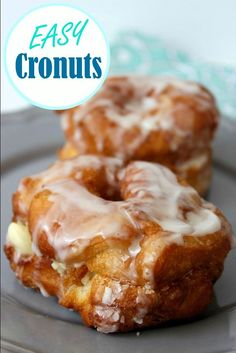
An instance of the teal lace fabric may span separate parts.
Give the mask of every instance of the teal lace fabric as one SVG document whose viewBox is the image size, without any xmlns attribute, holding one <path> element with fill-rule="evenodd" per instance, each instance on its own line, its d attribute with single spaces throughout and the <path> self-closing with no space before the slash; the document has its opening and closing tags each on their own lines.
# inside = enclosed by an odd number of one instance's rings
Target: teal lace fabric
<svg viewBox="0 0 236 353">
<path fill-rule="evenodd" d="M 236 119 L 236 68 L 224 65 L 212 64 L 196 60 L 183 51 L 170 48 L 161 40 L 157 38 L 137 32 L 121 32 L 111 44 L 111 74 L 122 74 L 131 73 L 155 75 L 172 76 L 199 82 L 206 86 L 212 91 L 216 98 L 221 112 L 225 115 Z"/>
</svg>

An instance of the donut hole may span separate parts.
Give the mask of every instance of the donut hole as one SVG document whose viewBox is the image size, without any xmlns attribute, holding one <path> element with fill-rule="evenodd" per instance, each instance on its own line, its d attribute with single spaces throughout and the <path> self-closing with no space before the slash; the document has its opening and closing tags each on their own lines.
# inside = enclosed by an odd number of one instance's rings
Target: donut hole
<svg viewBox="0 0 236 353">
<path fill-rule="evenodd" d="M 98 170 L 83 170 L 82 175 L 80 176 L 82 180 L 82 184 L 86 187 L 88 191 L 95 195 L 100 197 L 105 200 L 114 202 L 117 201 L 121 201 L 123 200 L 119 186 L 118 180 L 117 180 L 115 175 L 109 181 L 108 175 L 105 170 L 106 169 L 102 168 Z"/>
<path fill-rule="evenodd" d="M 109 188 L 107 190 L 103 190 L 103 194 L 101 196 L 104 200 L 116 202 L 116 201 L 118 202 L 119 201 L 123 201 L 120 191 L 121 190 Z"/>
<path fill-rule="evenodd" d="M 100 185 L 102 184 L 96 186 L 96 188 L 92 190 L 88 188 L 88 190 L 101 198 L 105 200 L 114 202 L 119 201 L 123 201 L 123 199 L 119 188 L 112 185 L 107 184 Z"/>
</svg>

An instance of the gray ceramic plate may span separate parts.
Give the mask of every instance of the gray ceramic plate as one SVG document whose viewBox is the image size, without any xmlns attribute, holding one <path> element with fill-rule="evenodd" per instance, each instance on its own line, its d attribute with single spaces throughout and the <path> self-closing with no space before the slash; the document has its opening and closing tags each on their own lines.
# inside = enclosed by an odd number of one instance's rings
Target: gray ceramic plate
<svg viewBox="0 0 236 353">
<path fill-rule="evenodd" d="M 223 275 L 215 286 L 215 301 L 202 316 L 193 322 L 147 330 L 137 336 L 135 332 L 124 334 L 115 334 L 105 335 L 83 326 L 79 316 L 58 306 L 54 298 L 46 298 L 35 292 L 20 285 L 15 279 L 14 275 L 10 270 L 4 255 L 2 255 L 2 352 L 9 352 L 20 353 L 24 352 L 51 353 L 101 353 L 156 352 L 167 353 L 236 352 L 236 251 L 232 251 L 227 259 Z M 2 242 L 4 242 L 6 232 L 11 216 L 11 194 L 16 188 L 20 178 L 26 175 L 34 173 L 43 169 L 55 159 L 55 152 L 63 144 L 63 137 L 59 127 L 59 122 L 53 113 L 34 108 L 29 110 L 3 116 L 2 133 L 3 154 L 2 199 Z M 236 230 L 236 167 L 235 163 L 236 141 L 236 123 L 224 118 L 215 145 L 214 178 L 208 198 L 223 210 Z"/>
</svg>

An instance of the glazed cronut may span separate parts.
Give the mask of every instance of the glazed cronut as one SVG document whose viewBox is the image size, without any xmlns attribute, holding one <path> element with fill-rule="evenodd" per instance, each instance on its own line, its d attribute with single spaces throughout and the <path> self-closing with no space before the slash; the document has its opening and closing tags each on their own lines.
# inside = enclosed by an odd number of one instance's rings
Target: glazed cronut
<svg viewBox="0 0 236 353">
<path fill-rule="evenodd" d="M 213 285 L 222 272 L 224 260 L 230 249 L 231 227 L 221 211 L 201 198 L 195 190 L 173 174 L 170 170 L 163 166 L 146 162 L 131 162 L 126 165 L 120 159 L 87 155 L 64 161 L 58 161 L 43 173 L 23 179 L 13 197 L 13 221 L 9 227 L 5 252 L 18 279 L 26 286 L 39 290 L 43 293 L 57 297 L 61 305 L 79 312 L 85 324 L 103 332 L 127 331 L 156 325 L 164 322 L 192 317 L 203 311 L 211 301 L 213 293 Z"/>
</svg>

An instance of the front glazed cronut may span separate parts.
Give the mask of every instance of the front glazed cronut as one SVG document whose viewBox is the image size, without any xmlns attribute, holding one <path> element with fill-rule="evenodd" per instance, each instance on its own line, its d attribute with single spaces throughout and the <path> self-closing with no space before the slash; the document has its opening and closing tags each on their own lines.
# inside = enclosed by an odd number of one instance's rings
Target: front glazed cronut
<svg viewBox="0 0 236 353">
<path fill-rule="evenodd" d="M 212 286 L 222 272 L 224 260 L 230 248 L 231 228 L 221 211 L 202 199 L 195 190 L 176 178 L 170 170 L 161 165 L 137 161 L 124 166 L 119 159 L 86 155 L 69 160 L 57 162 L 44 172 L 22 180 L 18 189 L 13 198 L 13 222 L 9 228 L 5 252 L 17 277 L 27 286 L 38 289 L 44 294 L 57 296 L 61 305 L 78 311 L 87 325 L 94 327 L 103 332 L 126 331 L 156 325 L 166 321 L 187 318 L 199 314 L 209 303 L 212 296 Z"/>
<path fill-rule="evenodd" d="M 142 160 L 160 163 L 166 166 L 185 179 L 202 194 L 207 190 L 211 177 L 211 144 L 218 122 L 218 113 L 213 96 L 203 87 L 195 83 L 173 79 L 154 77 L 125 76 L 108 78 L 97 94 L 86 103 L 75 108 L 64 111 L 62 115 L 62 125 L 67 141 L 65 146 L 60 153 L 61 160 L 88 153 L 122 158 L 126 161 L 135 160 Z"/>
</svg>

